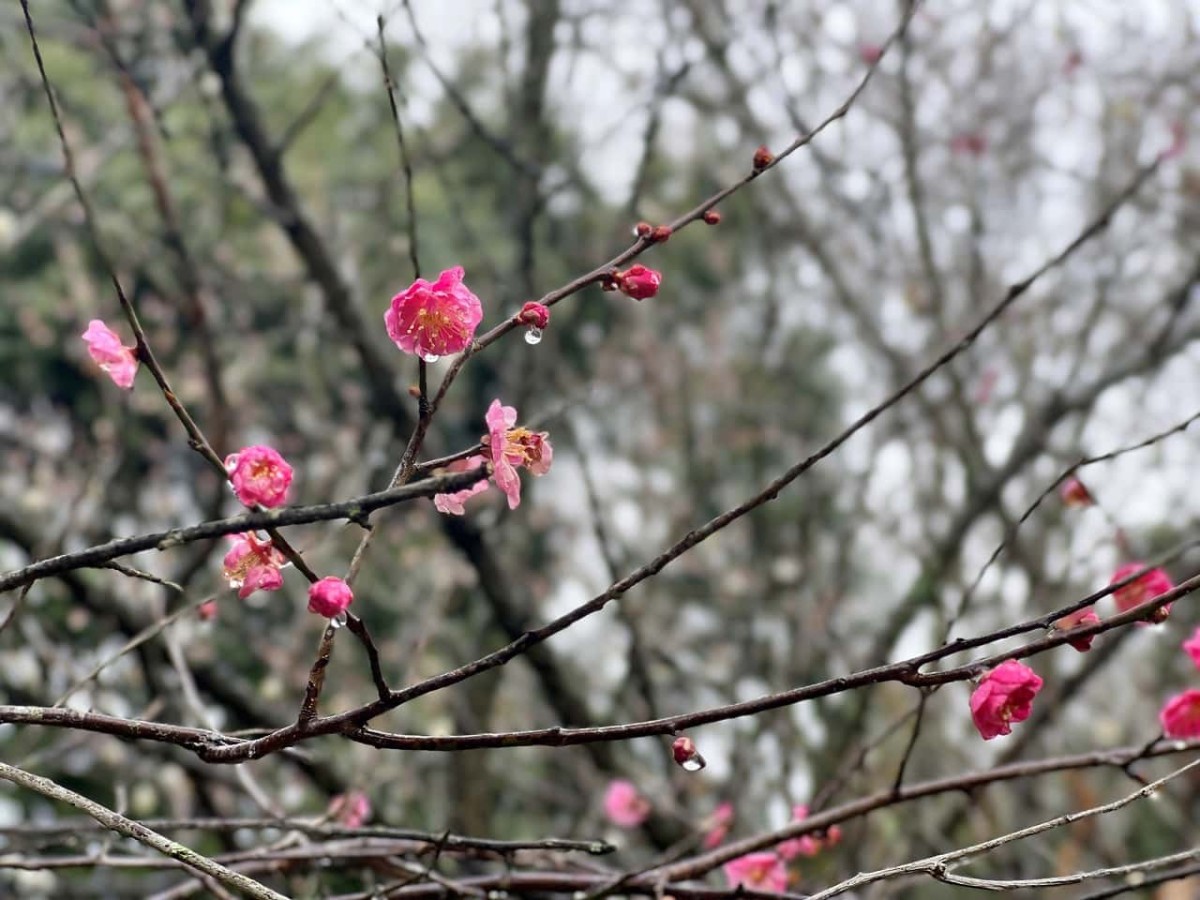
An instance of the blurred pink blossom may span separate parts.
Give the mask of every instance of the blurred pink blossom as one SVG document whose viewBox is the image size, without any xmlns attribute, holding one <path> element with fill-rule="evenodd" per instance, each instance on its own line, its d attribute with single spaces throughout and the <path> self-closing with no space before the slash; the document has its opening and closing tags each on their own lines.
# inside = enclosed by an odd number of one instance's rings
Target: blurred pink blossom
<svg viewBox="0 0 1200 900">
<path fill-rule="evenodd" d="M 99 319 L 92 319 L 82 337 L 90 356 L 113 381 L 117 386 L 127 390 L 132 388 L 139 364 L 135 347 L 123 346 L 118 335 Z"/>
<path fill-rule="evenodd" d="M 783 861 L 775 853 L 765 852 L 755 852 L 731 860 L 722 867 L 731 888 L 741 885 L 747 889 L 778 893 L 785 892 L 787 885 L 787 871 Z"/>
<path fill-rule="evenodd" d="M 337 795 L 331 800 L 328 810 L 328 815 L 346 828 L 355 829 L 360 828 L 370 817 L 372 810 L 370 800 L 364 792 L 356 790 L 352 790 L 342 794 Z"/>
<path fill-rule="evenodd" d="M 1169 576 L 1160 568 L 1153 568 L 1132 582 L 1116 590 L 1113 596 L 1119 612 L 1123 613 L 1150 601 L 1171 590 L 1174 586 Z M 1144 562 L 1134 561 L 1120 566 L 1110 580 L 1110 585 L 1123 581 L 1147 566 Z M 1139 626 L 1164 622 L 1169 614 L 1172 604 L 1167 604 L 1154 611 L 1148 621 L 1138 622 Z"/>
<path fill-rule="evenodd" d="M 711 849 L 721 844 L 727 835 L 732 826 L 735 814 L 733 804 L 725 802 L 718 805 L 705 822 L 708 829 L 703 840 L 704 849 Z"/>
<path fill-rule="evenodd" d="M 1101 622 L 1100 618 L 1091 607 L 1086 607 L 1061 618 L 1054 623 L 1054 629 L 1061 631 L 1068 631 L 1083 626 L 1095 624 Z M 1093 634 L 1067 641 L 1073 648 L 1080 652 L 1086 652 L 1090 649 L 1097 635 Z"/>
<path fill-rule="evenodd" d="M 604 797 L 604 811 L 607 818 L 614 824 L 623 828 L 635 828 L 642 824 L 648 817 L 651 811 L 651 805 L 638 791 L 632 783 L 623 779 L 616 779 L 609 784 Z"/>
<path fill-rule="evenodd" d="M 1165 736 L 1172 738 L 1193 738 L 1200 737 L 1200 690 L 1189 689 L 1172 697 L 1165 703 L 1160 712 L 1160 720 Z"/>
</svg>

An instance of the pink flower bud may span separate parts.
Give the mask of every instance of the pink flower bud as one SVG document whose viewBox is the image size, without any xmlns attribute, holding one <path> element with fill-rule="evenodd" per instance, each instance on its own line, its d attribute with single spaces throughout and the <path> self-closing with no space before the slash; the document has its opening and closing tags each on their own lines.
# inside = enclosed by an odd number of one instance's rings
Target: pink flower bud
<svg viewBox="0 0 1200 900">
<path fill-rule="evenodd" d="M 1062 482 L 1059 488 L 1059 495 L 1063 504 L 1068 507 L 1086 507 L 1094 504 L 1094 500 L 1090 492 L 1081 480 L 1074 476 L 1070 476 Z"/>
<path fill-rule="evenodd" d="M 672 750 L 674 761 L 686 771 L 693 772 L 703 769 L 706 765 L 705 759 L 697 750 L 693 741 L 685 736 L 679 736 L 673 741 Z"/>
<path fill-rule="evenodd" d="M 218 607 L 215 599 L 209 599 L 197 607 L 197 614 L 201 621 L 210 621 L 216 618 L 218 611 Z"/>
<path fill-rule="evenodd" d="M 661 225 L 654 228 L 650 235 L 650 239 L 656 243 L 664 243 L 669 240 L 674 230 L 669 226 L 665 225 Z"/>
<path fill-rule="evenodd" d="M 1154 568 L 1127 585 L 1115 591 L 1114 600 L 1119 612 L 1123 613 L 1149 602 L 1171 590 L 1174 586 L 1169 576 L 1160 568 Z M 1110 580 L 1110 585 L 1123 581 L 1144 568 L 1145 564 L 1141 562 L 1130 562 L 1119 567 Z M 1168 603 L 1158 608 L 1149 616 L 1147 621 L 1138 622 L 1137 625 L 1159 624 L 1167 619 L 1172 605 Z"/>
<path fill-rule="evenodd" d="M 711 209 L 705 211 L 702 217 L 704 222 L 709 225 L 715 225 L 721 223 L 722 215 L 718 210 Z"/>
<path fill-rule="evenodd" d="M 1028 667 L 1015 660 L 1007 660 L 985 674 L 970 698 L 970 707 L 974 723 L 983 739 L 990 740 L 998 736 L 1011 734 L 1011 723 L 1024 721 L 1031 713 L 1033 700 L 1043 684 L 1043 680 Z"/>
<path fill-rule="evenodd" d="M 534 301 L 530 301 L 525 303 L 516 317 L 516 322 L 540 329 L 546 328 L 550 319 L 550 310 L 542 304 Z"/>
<path fill-rule="evenodd" d="M 650 236 L 653 230 L 653 226 L 644 221 L 639 221 L 635 227 L 635 235 L 641 238 L 645 238 Z"/>
<path fill-rule="evenodd" d="M 758 172 L 762 171 L 774 162 L 775 157 L 765 145 L 760 145 L 756 150 L 752 159 L 752 165 L 753 171 Z"/>
<path fill-rule="evenodd" d="M 445 355 L 461 352 L 469 345 L 482 318 L 481 301 L 463 283 L 464 270 L 460 266 L 441 272 L 436 282 L 431 283 L 419 278 L 409 288 L 393 297 L 384 319 L 388 335 L 402 351 L 414 354 L 429 363 Z"/>
<path fill-rule="evenodd" d="M 658 292 L 662 279 L 661 273 L 640 264 L 635 264 L 625 271 L 616 273 L 615 278 L 618 289 L 623 293 L 636 300 L 641 300 L 654 297 Z"/>
<path fill-rule="evenodd" d="M 127 390 L 132 388 L 139 364 L 135 347 L 122 346 L 119 336 L 100 320 L 93 319 L 82 336 L 90 356 L 113 381 L 117 386 Z"/>
<path fill-rule="evenodd" d="M 346 610 L 351 604 L 353 600 L 353 594 L 346 582 L 339 578 L 331 576 L 321 579 L 310 586 L 308 592 L 309 600 L 308 607 L 309 611 L 328 618 L 333 618 Z"/>
<path fill-rule="evenodd" d="M 872 43 L 864 43 L 859 46 L 859 57 L 866 65 L 873 65 L 879 61 L 883 54 L 883 49 L 880 45 Z"/>
<path fill-rule="evenodd" d="M 226 457 L 225 466 L 238 499 L 247 506 L 261 505 L 269 509 L 286 503 L 287 493 L 293 477 L 293 469 L 276 450 L 268 446 L 254 445 Z"/>
<path fill-rule="evenodd" d="M 1170 738 L 1180 738 L 1187 739 L 1200 737 L 1200 690 L 1188 689 L 1174 696 L 1167 701 L 1160 711 L 1160 720 L 1165 735 Z"/>
<path fill-rule="evenodd" d="M 648 817 L 651 811 L 651 805 L 630 781 L 618 779 L 611 782 L 606 791 L 604 801 L 604 811 L 606 816 L 613 824 L 623 828 L 635 828 L 642 824 Z"/>
<path fill-rule="evenodd" d="M 1069 631 L 1084 626 L 1095 624 L 1101 621 L 1099 616 L 1089 606 L 1061 618 L 1054 623 L 1054 629 L 1061 631 Z M 1067 641 L 1073 648 L 1080 652 L 1086 652 L 1090 649 L 1097 635 L 1093 634 Z"/>
</svg>

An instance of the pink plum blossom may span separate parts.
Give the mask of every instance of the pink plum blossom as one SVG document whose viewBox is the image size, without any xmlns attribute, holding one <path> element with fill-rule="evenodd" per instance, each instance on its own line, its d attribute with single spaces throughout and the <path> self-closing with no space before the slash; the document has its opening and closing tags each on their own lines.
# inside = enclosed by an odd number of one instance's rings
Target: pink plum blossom
<svg viewBox="0 0 1200 900">
<path fill-rule="evenodd" d="M 1055 629 L 1061 631 L 1069 631 L 1084 626 L 1095 624 L 1101 621 L 1099 617 L 1091 607 L 1086 607 L 1059 619 L 1054 624 Z M 1095 633 L 1068 641 L 1073 648 L 1080 652 L 1089 651 L 1096 636 Z"/>
<path fill-rule="evenodd" d="M 197 608 L 197 614 L 201 621 L 210 621 L 216 618 L 218 611 L 218 606 L 215 599 L 210 599 L 200 604 Z"/>
<path fill-rule="evenodd" d="M 616 779 L 609 784 L 604 797 L 604 811 L 607 818 L 614 824 L 623 828 L 635 828 L 642 824 L 648 817 L 651 811 L 651 805 L 638 791 L 632 783 L 623 779 Z"/>
<path fill-rule="evenodd" d="M 1094 500 L 1089 490 L 1080 479 L 1074 476 L 1070 476 L 1059 486 L 1059 496 L 1063 504 L 1068 507 L 1086 507 L 1094 504 Z"/>
<path fill-rule="evenodd" d="M 1150 601 L 1171 590 L 1174 586 L 1169 576 L 1160 568 L 1154 568 L 1125 586 L 1116 590 L 1113 596 L 1119 612 L 1123 613 Z M 1121 565 L 1110 580 L 1110 585 L 1123 581 L 1146 567 L 1145 563 L 1136 561 Z M 1149 622 L 1138 622 L 1139 625 L 1164 622 L 1168 616 L 1172 604 L 1167 604 L 1153 611 L 1149 618 Z"/>
<path fill-rule="evenodd" d="M 247 506 L 252 507 L 257 504 L 267 508 L 276 507 L 286 502 L 288 490 L 293 477 L 293 469 L 276 450 L 268 446 L 252 445 L 226 457 L 225 466 L 238 499 Z"/>
<path fill-rule="evenodd" d="M 615 278 L 618 290 L 636 300 L 641 300 L 654 297 L 658 292 L 662 281 L 662 274 L 641 264 L 635 264 L 625 271 L 616 273 Z"/>
<path fill-rule="evenodd" d="M 1182 647 L 1191 659 L 1195 666 L 1200 670 L 1200 628 L 1197 628 L 1193 634 L 1192 637 L 1183 642 Z"/>
<path fill-rule="evenodd" d="M 741 886 L 748 889 L 776 893 L 785 892 L 787 885 L 787 871 L 783 861 L 775 853 L 765 852 L 755 852 L 731 860 L 722 867 L 731 888 Z"/>
<path fill-rule="evenodd" d="M 333 618 L 346 610 L 351 604 L 354 598 L 350 587 L 340 578 L 328 576 L 310 585 L 308 593 L 309 599 L 308 607 L 309 611 L 328 618 Z"/>
<path fill-rule="evenodd" d="M 270 539 L 260 540 L 252 531 L 228 536 L 233 545 L 223 559 L 223 574 L 230 587 L 238 589 L 238 598 L 245 599 L 257 590 L 272 591 L 280 589 L 283 584 L 281 568 L 287 561 L 283 553 L 275 547 Z"/>
<path fill-rule="evenodd" d="M 472 497 L 487 490 L 488 484 L 486 477 L 481 479 L 468 487 L 454 492 L 437 494 L 433 497 L 435 508 L 444 514 L 459 515 L 465 515 L 465 502 Z M 485 458 L 479 454 L 462 460 L 455 461 L 447 465 L 446 469 L 450 472 L 460 472 L 473 470 L 486 462 Z"/>
<path fill-rule="evenodd" d="M 713 849 L 723 842 L 733 824 L 735 813 L 733 803 L 725 802 L 718 805 L 714 811 L 708 818 L 706 822 L 707 831 L 703 840 L 704 849 Z"/>
<path fill-rule="evenodd" d="M 351 829 L 360 828 L 370 817 L 372 810 L 370 800 L 364 792 L 356 790 L 352 790 L 343 794 L 339 794 L 332 799 L 326 814 L 345 827 Z"/>
<path fill-rule="evenodd" d="M 135 348 L 122 345 L 119 336 L 101 320 L 92 319 L 82 336 L 90 356 L 113 381 L 117 386 L 127 390 L 132 388 L 139 364 Z"/>
<path fill-rule="evenodd" d="M 524 428 L 515 427 L 517 416 L 516 408 L 502 405 L 499 400 L 493 400 L 485 416 L 489 434 L 483 439 L 485 457 L 491 461 L 493 468 L 493 480 L 506 495 L 510 509 L 516 509 L 520 502 L 520 482 L 517 469 L 525 466 L 535 476 L 542 476 L 549 470 L 553 456 L 553 449 L 546 432 L 532 432 Z"/>
<path fill-rule="evenodd" d="M 388 335 L 402 351 L 414 354 L 427 361 L 463 351 L 469 345 L 482 318 L 482 308 L 479 298 L 463 284 L 464 269 L 457 266 L 442 272 L 433 284 L 418 278 L 410 287 L 393 297 L 384 319 Z"/>
<path fill-rule="evenodd" d="M 1011 734 L 1011 723 L 1024 721 L 1031 713 L 1033 700 L 1043 684 L 1043 680 L 1028 667 L 1016 660 L 1007 660 L 985 674 L 970 698 L 970 707 L 974 723 L 983 739 L 990 740 L 998 736 Z"/>
<path fill-rule="evenodd" d="M 1164 733 L 1167 737 L 1188 739 L 1200 737 L 1200 690 L 1189 689 L 1170 698 L 1164 705 L 1159 714 Z"/>
</svg>

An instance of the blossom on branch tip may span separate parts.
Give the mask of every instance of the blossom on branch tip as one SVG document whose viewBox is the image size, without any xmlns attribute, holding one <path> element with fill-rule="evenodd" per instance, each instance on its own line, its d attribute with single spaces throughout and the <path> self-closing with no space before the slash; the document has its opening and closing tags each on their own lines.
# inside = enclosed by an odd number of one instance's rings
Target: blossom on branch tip
<svg viewBox="0 0 1200 900">
<path fill-rule="evenodd" d="M 253 445 L 227 456 L 224 463 L 235 493 L 242 503 L 250 507 L 259 504 L 267 508 L 273 508 L 286 502 L 288 490 L 293 477 L 293 469 L 276 450 L 268 446 Z"/>
<path fill-rule="evenodd" d="M 481 301 L 462 282 L 464 274 L 462 266 L 443 271 L 433 283 L 418 278 L 410 287 L 393 297 L 384 317 L 388 335 L 402 351 L 414 354 L 429 363 L 443 356 L 460 352 L 468 347 L 482 318 Z"/>
<path fill-rule="evenodd" d="M 1189 689 L 1170 698 L 1161 709 L 1159 716 L 1164 733 L 1167 737 L 1188 739 L 1200 737 L 1200 690 Z"/>
<path fill-rule="evenodd" d="M 465 515 L 465 502 L 472 497 L 487 490 L 488 484 L 486 476 L 468 487 L 455 492 L 436 494 L 433 499 L 435 507 L 440 513 L 454 515 Z M 448 472 L 458 472 L 469 471 L 483 465 L 486 461 L 482 455 L 475 455 L 462 460 L 458 460 L 449 464 L 446 468 Z"/>
<path fill-rule="evenodd" d="M 122 345 L 119 336 L 101 320 L 92 319 L 82 336 L 90 356 L 118 387 L 128 390 L 132 388 L 139 364 L 135 348 Z"/>
<path fill-rule="evenodd" d="M 1032 701 L 1043 685 L 1043 681 L 1033 670 L 1016 660 L 1007 660 L 985 674 L 970 697 L 970 707 L 974 723 L 982 738 L 986 740 L 1011 733 L 1011 724 L 1028 718 L 1032 710 Z"/>
<path fill-rule="evenodd" d="M 510 509 L 516 509 L 520 502 L 520 481 L 517 470 L 524 467 L 537 477 L 543 475 L 549 470 L 553 456 L 553 449 L 546 432 L 533 432 L 521 427 L 516 427 L 517 413 L 514 407 L 503 406 L 498 399 L 491 402 L 485 418 L 489 433 L 482 440 L 484 447 L 483 456 L 492 462 L 494 483 L 505 493 Z"/>
<path fill-rule="evenodd" d="M 1149 602 L 1174 588 L 1173 582 L 1162 568 L 1153 568 L 1140 577 L 1114 592 L 1114 600 L 1119 612 L 1123 613 Z M 1146 567 L 1145 563 L 1136 561 L 1121 565 L 1110 580 L 1110 586 L 1125 580 Z M 1149 621 L 1141 621 L 1136 624 L 1143 625 L 1162 623 L 1168 618 L 1172 604 L 1168 603 L 1156 609 L 1149 617 Z"/>
<path fill-rule="evenodd" d="M 281 568 L 288 560 L 269 538 L 261 541 L 253 532 L 228 535 L 233 545 L 223 559 L 223 575 L 231 588 L 237 588 L 239 599 L 245 599 L 257 590 L 272 591 L 280 589 L 283 584 Z"/>
<path fill-rule="evenodd" d="M 753 852 L 724 863 L 723 870 L 731 888 L 741 886 L 747 889 L 778 893 L 785 892 L 787 885 L 787 871 L 782 859 L 774 853 L 766 852 Z"/>
<path fill-rule="evenodd" d="M 1091 607 L 1086 607 L 1054 621 L 1054 628 L 1059 631 L 1069 631 L 1084 626 L 1100 623 L 1100 618 Z M 1073 648 L 1080 652 L 1089 651 L 1096 635 L 1092 634 L 1067 641 Z"/>
<path fill-rule="evenodd" d="M 641 300 L 654 297 L 658 293 L 662 280 L 661 273 L 640 264 L 635 264 L 627 270 L 615 273 L 614 278 L 617 289 L 626 295 L 636 300 Z"/>
<path fill-rule="evenodd" d="M 632 783 L 623 779 L 616 779 L 609 784 L 604 797 L 604 811 L 607 818 L 614 824 L 623 828 L 635 828 L 642 824 L 648 817 L 651 811 L 651 805 L 638 791 Z"/>
<path fill-rule="evenodd" d="M 308 607 L 309 611 L 328 618 L 333 618 L 346 610 L 353 601 L 353 594 L 349 586 L 340 578 L 328 576 L 310 585 L 308 593 L 309 599 Z"/>
<path fill-rule="evenodd" d="M 1059 487 L 1059 496 L 1065 507 L 1084 507 L 1093 505 L 1095 501 L 1088 489 L 1080 479 L 1074 476 L 1068 476 Z"/>
</svg>

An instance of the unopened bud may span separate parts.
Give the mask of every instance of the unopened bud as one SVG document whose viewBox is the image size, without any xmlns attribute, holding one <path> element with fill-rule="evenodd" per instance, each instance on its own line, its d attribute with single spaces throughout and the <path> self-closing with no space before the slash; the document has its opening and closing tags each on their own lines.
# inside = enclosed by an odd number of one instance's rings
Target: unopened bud
<svg viewBox="0 0 1200 900">
<path fill-rule="evenodd" d="M 704 211 L 702 219 L 707 225 L 715 225 L 721 223 L 722 216 L 720 212 L 713 209 Z"/>
<path fill-rule="evenodd" d="M 753 170 L 757 172 L 761 171 L 771 165 L 775 158 L 769 149 L 764 145 L 760 145 L 756 150 L 753 156 L 752 163 Z"/>
<path fill-rule="evenodd" d="M 654 228 L 650 235 L 650 239 L 654 242 L 659 243 L 665 243 L 671 236 L 674 230 L 669 226 L 661 225 Z"/>
<path fill-rule="evenodd" d="M 674 760 L 680 767 L 689 772 L 696 772 L 706 767 L 706 762 L 702 755 L 698 752 L 693 741 L 685 736 L 678 736 L 672 744 L 672 752 Z"/>
<path fill-rule="evenodd" d="M 644 238 L 650 236 L 653 230 L 653 226 L 644 221 L 639 221 L 635 227 L 634 232 L 637 237 Z"/>
</svg>

